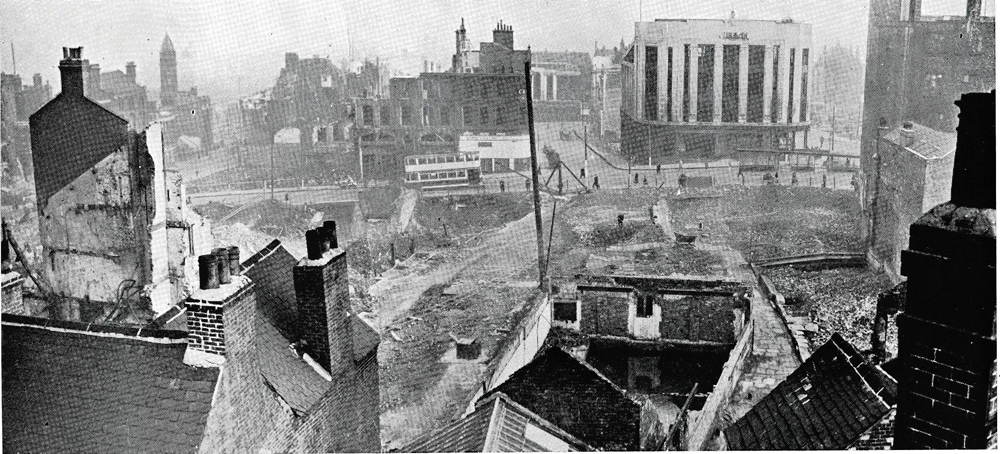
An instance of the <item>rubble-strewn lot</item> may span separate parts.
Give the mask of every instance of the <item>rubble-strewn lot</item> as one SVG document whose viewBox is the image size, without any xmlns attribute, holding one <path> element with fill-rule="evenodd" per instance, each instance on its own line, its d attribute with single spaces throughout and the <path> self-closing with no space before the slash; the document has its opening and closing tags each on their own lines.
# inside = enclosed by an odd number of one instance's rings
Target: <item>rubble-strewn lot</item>
<svg viewBox="0 0 1000 454">
<path fill-rule="evenodd" d="M 422 229 L 422 234 L 429 239 L 443 239 L 445 227 L 449 237 L 460 238 L 478 235 L 487 230 L 501 227 L 507 223 L 521 218 L 530 213 L 532 209 L 531 199 L 525 194 L 515 194 L 488 194 L 473 196 L 461 196 L 434 198 L 420 198 L 414 210 L 414 220 Z"/>
<path fill-rule="evenodd" d="M 870 339 L 878 293 L 891 287 L 891 282 L 882 273 L 864 268 L 842 268 L 814 271 L 803 271 L 790 267 L 769 268 L 764 272 L 772 279 L 776 287 L 786 298 L 786 309 L 794 314 L 807 315 L 819 326 L 819 332 L 810 338 L 810 346 L 813 351 L 827 341 L 834 332 L 838 332 L 859 349 L 864 350 L 871 348 Z M 888 323 L 886 347 L 890 357 L 895 357 L 897 350 L 897 333 L 895 323 Z"/>
<path fill-rule="evenodd" d="M 674 196 L 671 201 L 671 214 L 674 226 L 686 232 L 697 229 L 699 221 L 709 234 L 724 235 L 731 246 L 743 254 L 749 260 L 829 251 L 848 252 L 861 251 L 864 246 L 860 207 L 855 193 L 828 189 L 778 186 L 749 187 L 736 186 L 709 190 L 689 190 L 683 194 Z"/>
</svg>

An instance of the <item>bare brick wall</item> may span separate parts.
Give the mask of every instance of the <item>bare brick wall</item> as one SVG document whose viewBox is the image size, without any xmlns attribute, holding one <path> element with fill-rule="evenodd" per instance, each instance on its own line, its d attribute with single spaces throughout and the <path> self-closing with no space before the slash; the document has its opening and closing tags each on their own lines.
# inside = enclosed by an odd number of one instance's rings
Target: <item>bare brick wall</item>
<svg viewBox="0 0 1000 454">
<path fill-rule="evenodd" d="M 921 208 L 921 213 L 926 212 L 934 207 L 951 199 L 951 195 L 952 177 L 955 157 L 955 153 L 951 153 L 944 157 L 928 161 L 925 173 L 923 206 Z"/>
<path fill-rule="evenodd" d="M 589 291 L 581 293 L 581 331 L 586 334 L 599 334 L 619 336 L 628 336 L 628 319 L 629 301 L 632 297 L 632 293 L 620 292 L 608 292 Z"/>
<path fill-rule="evenodd" d="M 893 443 L 895 430 L 894 425 L 896 410 L 894 407 L 885 417 L 859 436 L 858 440 L 855 441 L 846 449 L 851 450 L 886 450 L 891 449 Z"/>
<path fill-rule="evenodd" d="M 689 296 L 678 299 L 658 294 L 653 302 L 660 307 L 661 317 L 659 327 L 661 339 L 667 339 L 735 343 L 733 304 L 730 297 L 710 296 Z M 630 308 L 629 303 L 635 299 L 632 293 L 621 292 L 584 291 L 581 297 L 581 332 L 588 334 L 596 334 L 629 337 L 628 327 L 629 311 L 635 311 L 634 307 Z"/>
<path fill-rule="evenodd" d="M 902 256 L 902 274 L 907 276 L 907 300 L 905 310 L 896 319 L 899 330 L 899 390 L 894 449 L 986 449 L 996 428 L 995 404 L 996 321 L 996 239 L 987 219 L 995 216 L 995 210 L 958 207 L 949 203 L 937 206 L 912 225 L 909 246 Z"/>
</svg>

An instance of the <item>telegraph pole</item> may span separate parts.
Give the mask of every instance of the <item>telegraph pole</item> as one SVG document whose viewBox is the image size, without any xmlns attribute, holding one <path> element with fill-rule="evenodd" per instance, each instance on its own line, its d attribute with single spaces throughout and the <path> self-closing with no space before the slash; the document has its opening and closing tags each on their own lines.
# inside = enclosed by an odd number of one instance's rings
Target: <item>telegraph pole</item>
<svg viewBox="0 0 1000 454">
<path fill-rule="evenodd" d="M 543 232 L 543 225 L 541 215 L 538 170 L 538 163 L 536 147 L 535 131 L 533 119 L 531 63 L 529 59 L 524 65 L 525 89 L 527 108 L 527 117 L 529 133 L 530 153 L 533 198 L 538 260 L 539 284 L 539 289 L 545 291 L 546 287 L 545 282 L 545 275 L 546 273 L 544 261 Z"/>
</svg>

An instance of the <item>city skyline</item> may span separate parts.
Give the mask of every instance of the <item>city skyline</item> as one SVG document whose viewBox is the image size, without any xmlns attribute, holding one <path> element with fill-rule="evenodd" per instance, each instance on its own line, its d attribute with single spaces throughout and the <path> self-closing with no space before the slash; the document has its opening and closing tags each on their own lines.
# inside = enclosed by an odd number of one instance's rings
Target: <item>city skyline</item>
<svg viewBox="0 0 1000 454">
<path fill-rule="evenodd" d="M 791 19 L 813 24 L 815 49 L 838 44 L 855 47 L 864 59 L 868 9 L 867 1 L 816 2 L 717 0 L 695 4 L 673 4 L 634 0 L 611 2 L 592 0 L 580 5 L 564 0 L 557 0 L 540 4 L 523 1 L 498 6 L 479 2 L 469 5 L 451 1 L 413 4 L 393 1 L 362 7 L 346 3 L 290 2 L 245 5 L 192 3 L 183 1 L 99 2 L 66 2 L 54 5 L 28 1 L 0 12 L 0 20 L 13 26 L 0 31 L 2 71 L 13 72 L 12 41 L 19 74 L 41 73 L 58 94 L 58 73 L 50 55 L 63 46 L 85 46 L 89 60 L 107 70 L 124 68 L 126 61 L 136 61 L 138 83 L 159 92 L 159 48 L 165 34 L 169 33 L 177 48 L 180 89 L 198 86 L 200 92 L 225 102 L 270 86 L 283 64 L 284 52 L 329 57 L 336 65 L 349 58 L 378 57 L 393 70 L 416 75 L 425 58 L 446 70 L 454 43 L 453 31 L 464 17 L 473 44 L 490 40 L 493 26 L 500 20 L 514 27 L 516 47 L 540 50 L 593 52 L 594 44 L 611 47 L 632 40 L 635 21 L 662 18 L 724 19 L 734 12 L 739 19 Z M 931 14 L 946 14 L 954 0 L 944 0 L 927 5 Z M 238 29 L 213 24 L 240 24 Z M 992 10 L 992 2 L 986 2 L 985 9 Z"/>
</svg>

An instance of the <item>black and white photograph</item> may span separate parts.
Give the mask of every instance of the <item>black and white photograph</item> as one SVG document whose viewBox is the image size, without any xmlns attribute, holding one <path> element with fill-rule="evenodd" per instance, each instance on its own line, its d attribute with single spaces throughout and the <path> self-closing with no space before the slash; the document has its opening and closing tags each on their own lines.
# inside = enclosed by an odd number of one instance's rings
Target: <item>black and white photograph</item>
<svg viewBox="0 0 1000 454">
<path fill-rule="evenodd" d="M 201 453 L 944 450 L 997 449 L 996 88 L 995 0 L 52 0 L 1 0 L 0 5 L 0 123 L 2 451 L 14 453 Z"/>
</svg>

